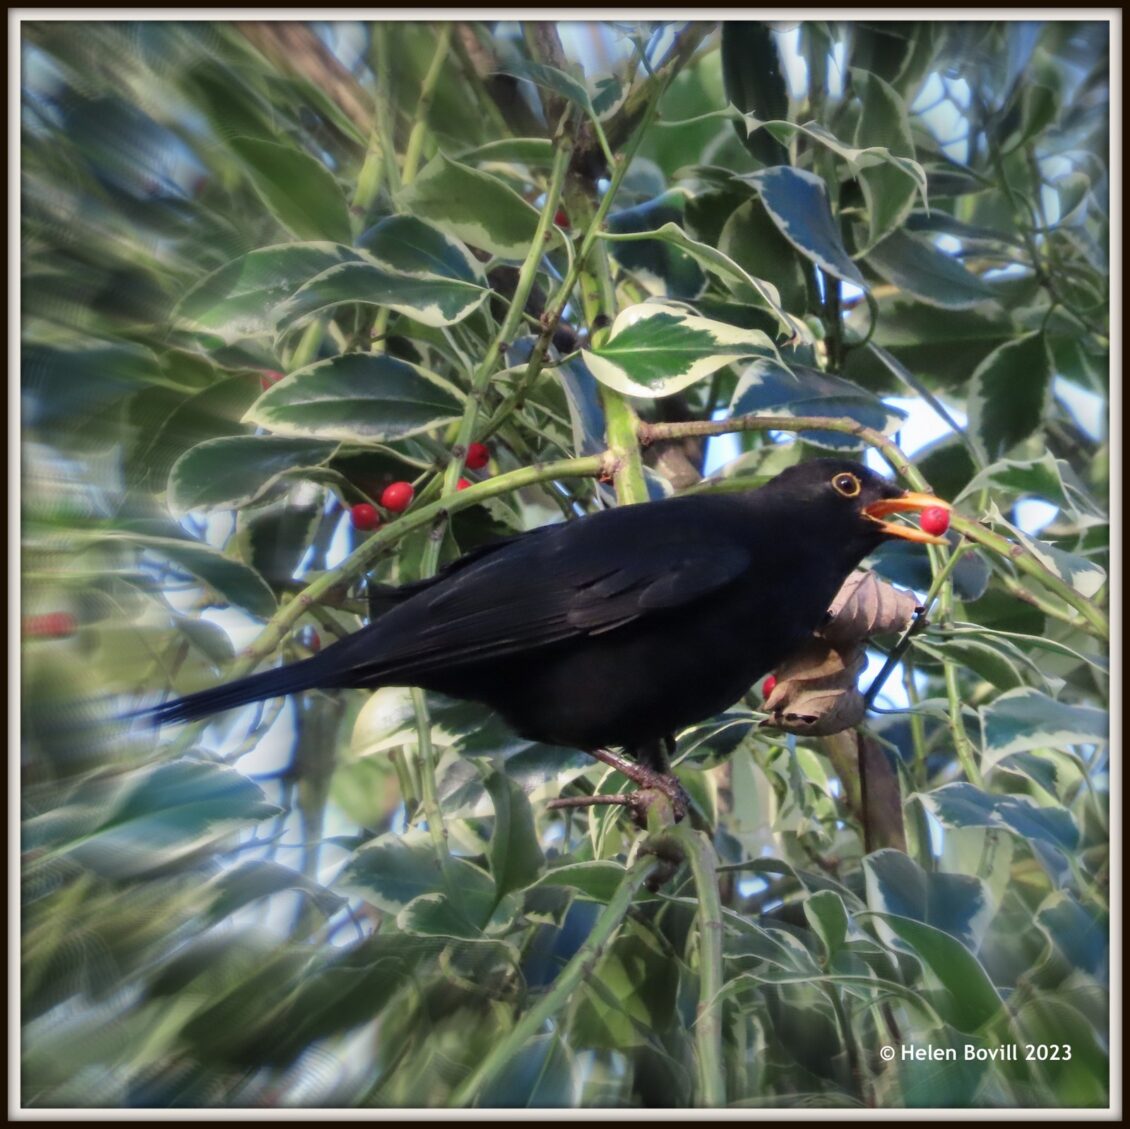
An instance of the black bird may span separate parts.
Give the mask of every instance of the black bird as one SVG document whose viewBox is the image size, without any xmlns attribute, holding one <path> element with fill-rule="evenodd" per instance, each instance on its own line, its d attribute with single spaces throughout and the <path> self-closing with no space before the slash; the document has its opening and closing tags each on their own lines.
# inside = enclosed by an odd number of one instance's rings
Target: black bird
<svg viewBox="0 0 1130 1129">
<path fill-rule="evenodd" d="M 387 610 L 364 628 L 309 659 L 161 704 L 147 712 L 157 723 L 186 721 L 263 699 L 305 690 L 409 685 L 487 704 L 524 738 L 590 751 L 623 771 L 634 766 L 604 752 L 606 746 L 622 746 L 645 764 L 630 776 L 649 785 L 667 768 L 660 744 L 681 728 L 721 712 L 805 642 L 820 624 L 840 586 L 860 561 L 889 537 L 944 544 L 915 527 L 883 521 L 889 513 L 949 505 L 930 495 L 908 493 L 861 465 L 841 459 L 818 459 L 789 468 L 760 488 L 747 493 L 691 495 L 605 511 L 525 533 L 470 552 L 429 579 L 380 592 Z"/>
</svg>

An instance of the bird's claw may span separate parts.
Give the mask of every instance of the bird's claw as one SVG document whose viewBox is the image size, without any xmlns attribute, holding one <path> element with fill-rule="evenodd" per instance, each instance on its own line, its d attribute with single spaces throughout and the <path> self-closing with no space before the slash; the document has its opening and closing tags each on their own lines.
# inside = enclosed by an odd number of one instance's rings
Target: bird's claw
<svg viewBox="0 0 1130 1129">
<path fill-rule="evenodd" d="M 635 792 L 559 798 L 548 805 L 551 810 L 602 805 L 617 805 L 627 808 L 634 823 L 643 830 L 650 826 L 652 812 L 659 825 L 677 823 L 685 818 L 691 807 L 690 797 L 674 774 L 661 772 L 642 764 L 627 760 L 606 750 L 592 750 L 592 755 L 638 785 Z"/>
</svg>

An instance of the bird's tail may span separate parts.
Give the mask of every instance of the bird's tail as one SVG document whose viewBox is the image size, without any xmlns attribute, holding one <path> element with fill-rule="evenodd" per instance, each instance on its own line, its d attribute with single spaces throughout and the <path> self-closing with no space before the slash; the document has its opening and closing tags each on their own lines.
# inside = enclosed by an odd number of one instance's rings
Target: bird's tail
<svg viewBox="0 0 1130 1129">
<path fill-rule="evenodd" d="M 235 681 L 165 702 L 129 715 L 136 717 L 146 717 L 156 726 L 190 721 L 239 706 L 320 686 L 327 687 L 326 672 L 320 660 L 320 655 L 299 662 L 257 673 Z"/>
</svg>

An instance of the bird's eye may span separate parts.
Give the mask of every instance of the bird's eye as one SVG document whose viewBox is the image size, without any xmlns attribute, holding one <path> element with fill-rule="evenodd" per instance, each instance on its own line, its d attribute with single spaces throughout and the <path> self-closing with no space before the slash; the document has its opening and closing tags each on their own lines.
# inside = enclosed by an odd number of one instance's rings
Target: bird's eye
<svg viewBox="0 0 1130 1129">
<path fill-rule="evenodd" d="M 861 491 L 861 482 L 856 475 L 849 473 L 842 473 L 836 475 L 831 481 L 834 489 L 844 497 L 851 498 L 858 496 Z"/>
</svg>

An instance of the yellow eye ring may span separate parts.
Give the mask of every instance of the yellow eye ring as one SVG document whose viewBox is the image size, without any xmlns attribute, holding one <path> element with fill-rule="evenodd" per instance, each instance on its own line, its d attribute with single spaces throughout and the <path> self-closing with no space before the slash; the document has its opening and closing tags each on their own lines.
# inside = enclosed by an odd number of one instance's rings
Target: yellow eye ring
<svg viewBox="0 0 1130 1129">
<path fill-rule="evenodd" d="M 853 498 L 859 495 L 861 491 L 861 482 L 856 475 L 846 472 L 835 475 L 831 481 L 833 488 L 844 497 Z"/>
</svg>

